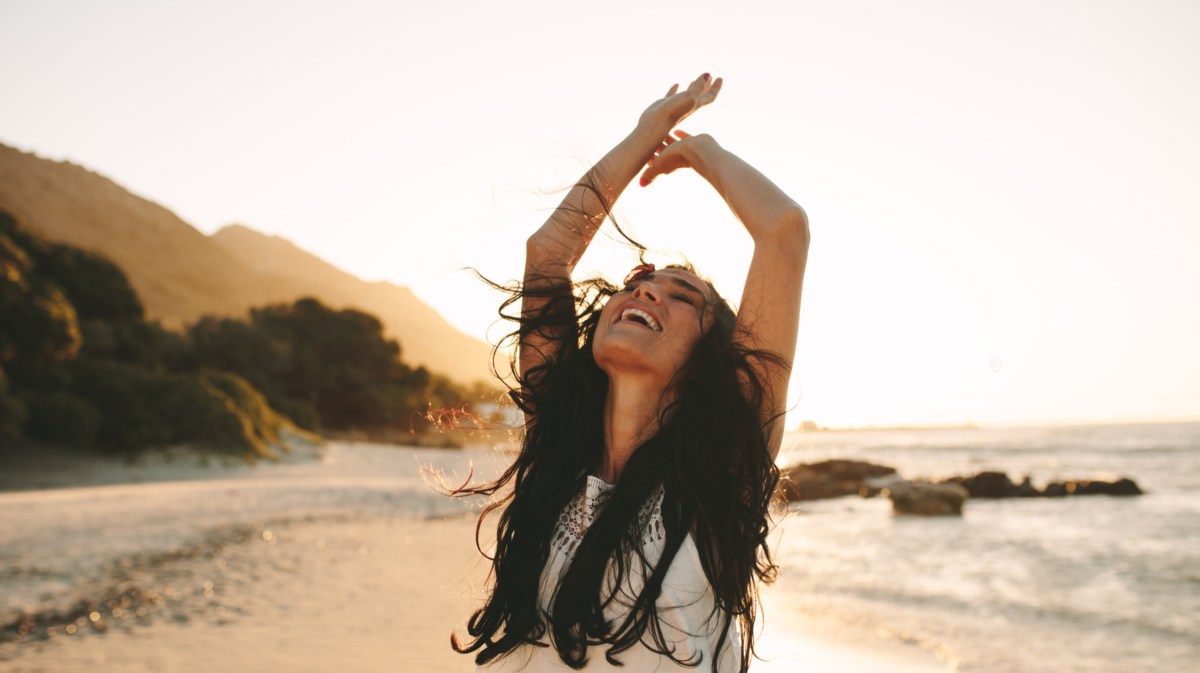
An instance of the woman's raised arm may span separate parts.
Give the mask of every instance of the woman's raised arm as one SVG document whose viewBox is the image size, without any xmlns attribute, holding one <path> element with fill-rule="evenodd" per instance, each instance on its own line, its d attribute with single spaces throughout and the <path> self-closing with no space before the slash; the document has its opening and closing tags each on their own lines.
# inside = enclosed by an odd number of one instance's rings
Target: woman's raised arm
<svg viewBox="0 0 1200 673">
<path fill-rule="evenodd" d="M 761 413 L 764 421 L 781 417 L 786 408 L 787 390 L 797 342 L 799 313 L 809 242 L 808 220 L 803 209 L 765 176 L 740 158 L 722 147 L 707 134 L 693 136 L 676 130 L 677 140 L 667 135 L 663 141 L 669 147 L 658 155 L 642 175 L 641 184 L 646 186 L 658 175 L 685 167 L 692 168 L 709 182 L 723 198 L 754 240 L 754 250 L 737 315 L 738 333 L 750 347 L 779 355 L 780 362 L 759 361 L 759 375 L 765 386 L 766 395 Z M 782 444 L 782 422 L 772 422 L 768 445 L 773 457 Z"/>
<path fill-rule="evenodd" d="M 704 74 L 681 93 L 676 85 L 643 112 L 634 131 L 611 150 L 577 182 L 544 224 L 527 240 L 524 279 L 525 293 L 522 298 L 522 316 L 528 318 L 539 314 L 548 302 L 565 292 L 569 302 L 572 272 L 619 196 L 646 163 L 667 147 L 664 138 L 674 126 L 697 109 L 713 101 L 720 89 L 721 81 Z M 523 333 L 519 350 L 519 369 L 523 379 L 532 368 L 551 360 L 563 334 L 552 328 L 542 328 Z"/>
</svg>

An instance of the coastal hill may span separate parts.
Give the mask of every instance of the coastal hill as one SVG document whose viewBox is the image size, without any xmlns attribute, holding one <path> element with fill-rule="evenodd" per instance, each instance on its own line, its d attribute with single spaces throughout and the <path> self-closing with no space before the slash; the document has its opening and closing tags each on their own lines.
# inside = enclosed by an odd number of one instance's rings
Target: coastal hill
<svg viewBox="0 0 1200 673">
<path fill-rule="evenodd" d="M 204 315 L 242 317 L 249 308 L 311 296 L 335 308 L 354 308 L 379 316 L 389 337 L 399 340 L 405 361 L 420 364 L 464 383 L 488 378 L 489 346 L 460 332 L 406 288 L 387 283 L 367 283 L 277 237 L 269 237 L 242 226 L 228 227 L 209 238 L 172 212 L 77 164 L 44 159 L 0 143 L 0 206 L 46 238 L 98 252 L 122 267 L 151 317 L 169 328 L 181 328 Z"/>
</svg>

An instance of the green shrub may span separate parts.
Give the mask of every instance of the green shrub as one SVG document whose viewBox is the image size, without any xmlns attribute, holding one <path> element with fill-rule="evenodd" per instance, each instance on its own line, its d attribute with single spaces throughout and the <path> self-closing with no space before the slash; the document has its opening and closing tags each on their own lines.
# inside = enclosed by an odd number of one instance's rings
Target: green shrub
<svg viewBox="0 0 1200 673">
<path fill-rule="evenodd" d="M 278 304 L 252 310 L 249 322 L 214 318 L 202 319 L 188 330 L 196 360 L 205 366 L 238 374 L 262 391 L 272 407 L 287 415 L 296 425 L 311 430 L 336 430 L 424 429 L 423 414 L 430 405 L 440 406 L 461 399 L 461 393 L 444 377 L 436 377 L 422 367 L 412 368 L 400 361 L 400 345 L 384 335 L 382 325 L 376 317 L 351 309 L 337 310 L 325 306 L 315 299 L 302 299 L 290 304 Z"/>
<path fill-rule="evenodd" d="M 101 412 L 102 422 L 96 437 L 97 445 L 112 452 L 127 453 L 150 446 L 169 444 L 174 434 L 171 424 L 175 420 L 163 417 L 161 408 L 169 385 L 167 377 L 138 366 L 119 362 L 88 359 L 78 362 L 75 371 L 74 393 L 93 404 Z"/>
<path fill-rule="evenodd" d="M 228 395 L 212 383 L 210 378 L 201 374 L 169 376 L 160 405 L 160 414 L 172 421 L 174 442 L 184 443 L 218 453 L 250 457 L 275 458 L 274 454 L 259 435 L 268 434 L 256 427 L 252 418 Z"/>
<path fill-rule="evenodd" d="M 11 445 L 22 437 L 22 428 L 27 416 L 27 411 L 23 401 L 8 392 L 8 383 L 4 370 L 0 367 L 0 449 Z"/>
<path fill-rule="evenodd" d="M 158 446 L 185 444 L 213 452 L 252 458 L 277 458 L 270 445 L 279 441 L 279 431 L 290 424 L 267 404 L 264 396 L 243 379 L 231 374 L 208 370 L 196 373 L 166 373 L 153 371 L 132 363 L 87 360 L 80 362 L 76 385 L 77 394 L 93 402 L 103 417 L 96 438 L 97 444 L 113 452 L 126 453 Z"/>
<path fill-rule="evenodd" d="M 67 244 L 48 244 L 36 262 L 38 273 L 52 279 L 62 289 L 81 318 L 115 321 L 141 321 L 144 317 L 144 308 L 124 273 L 115 263 L 100 255 Z"/>
<path fill-rule="evenodd" d="M 151 369 L 166 370 L 179 370 L 189 364 L 193 359 L 190 352 L 190 345 L 186 336 L 169 330 L 156 323 L 141 321 L 115 321 L 95 319 L 80 320 L 80 327 L 83 337 L 83 347 L 80 355 L 94 358 L 109 359 L 141 364 Z"/>
<path fill-rule="evenodd" d="M 270 451 L 264 452 L 263 448 L 280 442 L 280 431 L 294 427 L 290 421 L 270 406 L 265 396 L 244 379 L 235 374 L 213 370 L 202 370 L 199 375 L 200 380 L 205 384 L 212 387 L 227 397 L 249 423 L 248 430 L 257 441 L 256 449 L 259 454 L 268 455 Z"/>
<path fill-rule="evenodd" d="M 52 392 L 26 395 L 25 402 L 28 409 L 28 418 L 25 428 L 25 436 L 48 443 L 75 446 L 91 446 L 95 440 L 101 424 L 100 412 L 93 406 L 77 396 L 64 392 Z"/>
</svg>

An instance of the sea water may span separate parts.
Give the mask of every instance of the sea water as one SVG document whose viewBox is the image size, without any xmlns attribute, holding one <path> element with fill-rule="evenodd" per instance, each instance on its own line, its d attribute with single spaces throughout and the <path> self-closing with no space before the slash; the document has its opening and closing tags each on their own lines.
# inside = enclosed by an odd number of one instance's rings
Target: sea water
<svg viewBox="0 0 1200 673">
<path fill-rule="evenodd" d="M 816 432 L 789 434 L 780 461 L 807 462 L 837 457 L 894 465 L 906 477 L 943 477 L 996 469 L 1039 483 L 1058 479 L 1131 477 L 1147 492 L 1131 498 L 1100 496 L 967 502 L 963 517 L 931 518 L 894 516 L 886 499 L 847 498 L 791 505 L 775 532 L 779 580 L 765 590 L 768 618 L 856 647 L 922 649 L 950 672 L 1194 670 L 1200 646 L 1200 424 Z M 162 623 L 199 633 L 230 633 L 248 618 L 231 602 L 228 610 L 217 600 L 226 585 L 248 593 L 267 582 L 272 588 L 257 608 L 284 614 L 302 602 L 308 575 L 352 567 L 346 564 L 313 565 L 312 546 L 343 544 L 348 555 L 369 554 L 369 544 L 356 542 L 360 533 L 384 536 L 393 517 L 469 517 L 480 504 L 441 496 L 421 466 L 436 466 L 449 482 L 495 474 L 507 458 L 494 451 L 447 452 L 335 442 L 322 460 L 299 464 L 267 465 L 214 479 L 0 493 L 0 624 L 12 624 L 19 614 L 44 616 L 40 629 L 54 629 L 61 664 L 87 638 L 105 638 L 90 625 L 91 606 L 102 607 L 104 623 Z M 20 665 L 22 654 L 46 642 L 46 633 L 29 633 L 0 644 L 0 664 Z M 271 545 L 280 539 L 305 539 L 306 554 L 286 554 Z M 50 616 L 81 613 L 70 641 Z M 124 595 L 120 619 L 98 602 Z M 277 549 L 282 553 L 229 554 L 240 548 Z"/>
<path fill-rule="evenodd" d="M 887 499 L 847 498 L 793 505 L 781 529 L 779 593 L 787 597 L 781 603 L 826 625 L 830 634 L 850 641 L 877 638 L 914 644 L 934 652 L 954 670 L 966 672 L 1043 671 L 1193 671 L 1200 662 L 1200 423 L 1020 428 L 814 432 L 793 435 L 785 461 L 798 462 L 847 457 L 894 466 L 905 478 L 965 476 L 984 470 L 1006 471 L 1015 482 L 1028 475 L 1037 486 L 1052 480 L 1131 477 L 1147 492 L 1139 497 L 1086 496 L 968 501 L 962 517 L 928 518 L 892 515 Z"/>
</svg>

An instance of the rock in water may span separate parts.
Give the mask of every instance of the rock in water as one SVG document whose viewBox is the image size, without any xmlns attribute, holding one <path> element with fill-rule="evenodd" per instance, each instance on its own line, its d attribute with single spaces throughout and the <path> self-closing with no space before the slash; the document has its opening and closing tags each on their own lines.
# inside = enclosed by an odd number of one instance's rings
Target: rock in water
<svg viewBox="0 0 1200 673">
<path fill-rule="evenodd" d="M 1134 480 L 1127 478 L 1122 478 L 1114 482 L 1088 482 L 1090 487 L 1094 488 L 1098 486 L 1100 490 L 1089 490 L 1088 493 L 1100 493 L 1110 495 L 1123 496 L 1142 495 L 1143 491 Z"/>
<path fill-rule="evenodd" d="M 1015 495 L 1018 487 L 1010 479 L 1006 473 L 995 471 L 985 471 L 966 478 L 954 478 L 948 481 L 958 483 L 966 489 L 972 498 L 1003 498 Z"/>
<path fill-rule="evenodd" d="M 1136 482 L 1128 478 L 1122 478 L 1113 482 L 1097 480 L 1071 480 L 1064 482 L 1052 482 L 1042 491 L 1042 495 L 1052 497 L 1059 497 L 1069 495 L 1097 495 L 1130 496 L 1142 495 L 1143 491 Z"/>
<path fill-rule="evenodd" d="M 809 464 L 801 464 L 786 470 L 781 481 L 781 488 L 786 499 L 790 501 L 825 499 L 858 494 L 868 495 L 873 492 L 868 480 L 897 474 L 896 470 L 891 467 L 860 461 L 835 459 Z"/>
<path fill-rule="evenodd" d="M 963 506 L 970 494 L 963 486 L 953 483 L 933 483 L 925 481 L 897 482 L 885 490 L 892 501 L 894 513 L 930 516 L 961 515 Z"/>
<path fill-rule="evenodd" d="M 1061 497 L 1069 495 L 1111 495 L 1124 496 L 1141 495 L 1143 492 L 1136 482 L 1128 478 L 1122 478 L 1114 482 L 1093 480 L 1070 480 L 1062 482 L 1052 482 L 1040 491 L 1034 487 L 1027 476 L 1019 485 L 1011 481 L 1006 473 L 997 471 L 984 471 L 968 477 L 954 477 L 943 482 L 958 484 L 965 488 L 971 497 L 988 499 L 1018 497 Z"/>
</svg>

